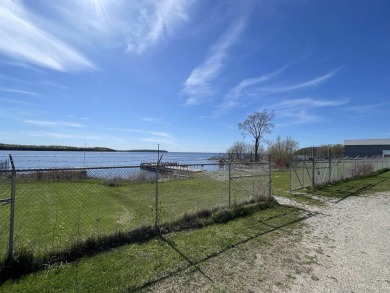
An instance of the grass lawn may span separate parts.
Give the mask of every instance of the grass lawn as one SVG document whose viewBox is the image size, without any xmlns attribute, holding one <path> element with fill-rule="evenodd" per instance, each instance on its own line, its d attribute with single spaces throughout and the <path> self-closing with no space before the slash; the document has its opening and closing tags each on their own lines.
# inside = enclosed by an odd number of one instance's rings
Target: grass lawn
<svg viewBox="0 0 390 293">
<path fill-rule="evenodd" d="M 91 239 L 126 231 L 149 225 L 153 226 L 155 222 L 155 210 L 156 188 L 154 181 L 133 182 L 126 180 L 81 179 L 75 180 L 36 180 L 21 177 L 16 180 L 15 233 L 15 251 L 30 251 L 36 258 L 48 254 L 67 250 L 76 243 Z M 262 187 L 265 193 L 267 189 L 268 177 L 245 177 L 231 181 L 231 190 L 229 194 L 229 180 L 226 172 L 208 172 L 194 173 L 190 177 L 168 180 L 164 178 L 159 182 L 158 190 L 159 212 L 158 210 L 159 223 L 167 223 L 177 220 L 185 215 L 221 207 L 242 203 L 257 195 L 254 191 Z M 7 248 L 9 217 L 9 205 L 0 208 L 0 217 L 1 229 L 6 232 L 0 234 L 0 256 L 4 259 Z M 0 182 L 0 190 L 2 197 L 9 197 L 10 181 L 3 178 Z M 258 172 L 250 169 L 249 173 Z"/>
<path fill-rule="evenodd" d="M 324 204 L 320 201 L 309 196 L 309 194 L 305 194 L 303 189 L 299 194 L 289 192 L 290 188 L 289 186 L 290 182 L 290 170 L 280 170 L 278 171 L 272 171 L 272 194 L 292 199 L 298 202 L 314 205 L 322 205 Z"/>
<path fill-rule="evenodd" d="M 35 273 L 30 274 L 14 281 L 8 281 L 0 287 L 0 292 L 121 292 L 129 292 L 144 289 L 158 281 L 186 270 L 198 270 L 201 263 L 249 241 L 259 241 L 259 245 L 270 232 L 278 230 L 282 227 L 288 227 L 305 216 L 302 210 L 277 205 L 275 208 L 264 210 L 243 218 L 238 218 L 224 224 L 216 224 L 200 229 L 167 234 L 164 239 L 155 239 L 142 244 L 127 245 L 98 255 L 67 264 L 57 264 Z"/>
<path fill-rule="evenodd" d="M 334 184 L 328 184 L 314 190 L 313 192 L 316 194 L 333 198 L 337 198 L 340 199 L 355 195 L 371 193 L 387 191 L 390 191 L 390 170 L 382 170 L 384 171 L 379 171 L 367 176 L 360 178 L 344 180 Z"/>
</svg>

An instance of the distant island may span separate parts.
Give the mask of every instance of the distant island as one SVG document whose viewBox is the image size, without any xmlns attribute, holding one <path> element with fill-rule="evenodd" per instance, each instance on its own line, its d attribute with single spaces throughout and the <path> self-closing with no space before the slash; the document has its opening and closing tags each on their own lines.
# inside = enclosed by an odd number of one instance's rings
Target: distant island
<svg viewBox="0 0 390 293">
<path fill-rule="evenodd" d="M 0 143 L 0 150 L 9 150 L 32 151 L 77 151 L 100 152 L 120 152 L 118 151 L 125 152 L 158 152 L 158 150 L 143 149 L 125 150 L 115 150 L 110 148 L 102 147 L 74 147 L 70 146 L 52 145 L 47 146 L 41 145 L 26 145 L 10 144 L 6 144 Z M 169 151 L 163 150 L 159 150 L 159 152 L 167 152 Z"/>
<path fill-rule="evenodd" d="M 41 145 L 28 145 L 8 144 L 4 144 L 0 143 L 0 150 L 13 150 L 34 151 L 84 151 L 105 152 L 115 152 L 116 150 L 108 148 L 102 147 L 74 147 L 70 146 L 52 145 L 47 146 Z"/>
</svg>

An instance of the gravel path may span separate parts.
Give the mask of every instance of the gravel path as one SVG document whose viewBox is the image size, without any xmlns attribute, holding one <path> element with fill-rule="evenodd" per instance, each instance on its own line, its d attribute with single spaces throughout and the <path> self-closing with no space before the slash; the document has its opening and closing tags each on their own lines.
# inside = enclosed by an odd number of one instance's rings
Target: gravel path
<svg viewBox="0 0 390 293">
<path fill-rule="evenodd" d="M 390 292 L 390 192 L 366 196 L 349 198 L 337 204 L 331 204 L 322 210 L 322 214 L 307 220 L 306 232 L 301 243 L 304 250 L 317 249 L 316 262 L 313 266 L 310 275 L 301 274 L 296 275 L 290 288 L 290 292 Z"/>
<path fill-rule="evenodd" d="M 244 244 L 226 252 L 199 265 L 202 274 L 194 269 L 171 277 L 151 287 L 146 291 L 159 292 L 246 292 L 250 293 L 277 292 L 375 292 L 390 292 L 390 192 L 372 194 L 368 196 L 351 197 L 337 203 L 327 200 L 324 206 L 309 206 L 289 199 L 276 197 L 281 204 L 292 205 L 319 213 L 315 216 L 311 217 L 298 226 L 279 230 Z"/>
</svg>

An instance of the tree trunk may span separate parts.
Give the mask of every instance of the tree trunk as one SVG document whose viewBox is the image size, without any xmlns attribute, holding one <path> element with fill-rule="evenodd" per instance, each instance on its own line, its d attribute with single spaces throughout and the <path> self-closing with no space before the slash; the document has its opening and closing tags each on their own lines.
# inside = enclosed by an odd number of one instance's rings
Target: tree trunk
<svg viewBox="0 0 390 293">
<path fill-rule="evenodd" d="M 258 154 L 259 142 L 259 138 L 256 138 L 255 141 L 255 162 L 258 162 Z"/>
</svg>

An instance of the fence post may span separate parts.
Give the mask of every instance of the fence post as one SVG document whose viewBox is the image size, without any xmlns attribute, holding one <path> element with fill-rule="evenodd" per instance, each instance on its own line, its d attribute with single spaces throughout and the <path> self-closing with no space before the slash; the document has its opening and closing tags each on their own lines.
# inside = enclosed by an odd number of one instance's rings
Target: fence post
<svg viewBox="0 0 390 293">
<path fill-rule="evenodd" d="M 270 153 L 269 156 L 269 187 L 268 185 L 269 189 L 269 197 L 273 196 L 272 195 L 272 157 Z"/>
<path fill-rule="evenodd" d="M 331 172 L 332 174 L 331 163 L 331 155 L 330 148 L 328 148 L 328 161 L 329 177 L 329 183 L 333 182 L 332 181 L 332 176 Z"/>
<path fill-rule="evenodd" d="M 312 147 L 312 187 L 313 191 L 315 187 L 315 164 L 314 151 L 314 147 Z"/>
<path fill-rule="evenodd" d="M 157 231 L 158 225 L 158 202 L 159 200 L 158 195 L 159 197 L 158 190 L 158 161 L 156 164 L 156 169 L 155 186 L 156 190 L 155 195 L 155 228 Z"/>
<path fill-rule="evenodd" d="M 292 192 L 292 165 L 290 161 L 289 168 L 289 191 Z"/>
<path fill-rule="evenodd" d="M 16 187 L 15 189 L 16 179 L 16 172 L 13 160 L 11 153 L 9 156 L 11 165 L 12 167 L 11 188 L 10 217 L 9 241 L 8 248 L 8 259 L 9 261 L 13 260 L 14 256 L 14 227 L 15 207 L 15 195 Z"/>
<path fill-rule="evenodd" d="M 159 150 L 159 144 L 158 146 L 158 155 L 156 165 L 156 175 L 155 182 L 156 186 L 155 201 L 155 227 L 156 231 L 158 229 L 159 217 L 159 193 L 158 184 L 159 166 L 160 162 L 162 158 L 162 155 L 160 159 Z"/>
<path fill-rule="evenodd" d="M 228 203 L 230 209 L 231 206 L 231 179 L 232 181 L 231 174 L 231 162 L 229 162 L 228 167 L 228 174 L 229 178 L 228 183 Z"/>
</svg>

